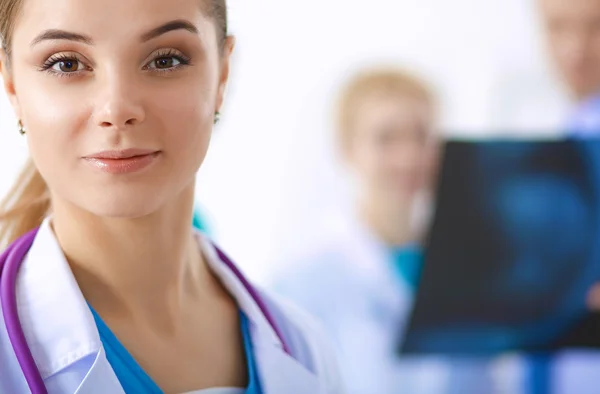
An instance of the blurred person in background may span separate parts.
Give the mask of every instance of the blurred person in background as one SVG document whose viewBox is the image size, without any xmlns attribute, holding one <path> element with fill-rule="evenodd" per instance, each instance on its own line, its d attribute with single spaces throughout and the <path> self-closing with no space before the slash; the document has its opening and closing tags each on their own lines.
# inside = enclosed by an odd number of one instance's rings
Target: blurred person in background
<svg viewBox="0 0 600 394">
<path fill-rule="evenodd" d="M 600 93 L 600 0 L 538 0 L 543 29 L 547 42 L 550 57 L 557 72 L 573 101 L 578 102 L 585 100 Z"/>
<path fill-rule="evenodd" d="M 583 136 L 600 136 L 600 0 L 538 0 L 539 11 L 542 20 L 543 32 L 547 42 L 548 50 L 553 66 L 570 98 L 572 107 L 562 125 L 566 125 L 568 132 Z M 600 310 L 600 286 L 590 292 L 589 304 L 592 309 Z"/>
<path fill-rule="evenodd" d="M 567 91 L 573 103 L 573 108 L 568 114 L 566 119 L 568 132 L 579 134 L 596 134 L 600 129 L 600 0 L 539 0 L 539 8 L 550 57 L 554 67 Z"/>
<path fill-rule="evenodd" d="M 550 64 L 556 80 L 538 84 L 528 81 L 503 82 L 505 91 L 497 97 L 494 105 L 497 118 L 494 122 L 506 131 L 535 133 L 541 132 L 548 137 L 596 137 L 600 135 L 600 0 L 537 0 L 537 6 Z M 562 355 L 533 357 L 526 358 L 523 379 L 523 385 L 530 394 L 544 394 L 558 392 L 593 393 L 598 383 L 594 371 L 599 365 L 598 355 L 593 352 L 571 352 Z M 590 290 L 588 303 L 593 310 L 600 310 L 600 286 Z"/>
<path fill-rule="evenodd" d="M 565 132 L 570 135 L 597 134 L 600 124 L 600 0 L 536 0 L 536 8 L 541 24 L 541 32 L 546 44 L 551 79 L 544 77 L 544 73 L 521 75 L 512 74 L 499 79 L 492 98 L 491 126 L 502 130 L 503 133 L 517 133 L 540 134 L 544 137 L 562 137 Z"/>
<path fill-rule="evenodd" d="M 422 221 L 415 214 L 432 189 L 440 141 L 436 138 L 436 100 L 428 85 L 417 77 L 399 70 L 382 68 L 362 72 L 350 81 L 342 93 L 338 111 L 337 140 L 343 162 L 350 171 L 356 184 L 357 194 L 353 212 L 338 221 L 337 225 L 304 253 L 294 257 L 296 272 L 285 274 L 273 284 L 277 291 L 302 305 L 322 320 L 339 347 L 339 357 L 347 387 L 351 393 L 444 393 L 477 394 L 493 392 L 489 363 L 476 360 L 433 357 L 406 358 L 396 355 L 397 342 L 410 313 L 422 266 Z"/>
</svg>

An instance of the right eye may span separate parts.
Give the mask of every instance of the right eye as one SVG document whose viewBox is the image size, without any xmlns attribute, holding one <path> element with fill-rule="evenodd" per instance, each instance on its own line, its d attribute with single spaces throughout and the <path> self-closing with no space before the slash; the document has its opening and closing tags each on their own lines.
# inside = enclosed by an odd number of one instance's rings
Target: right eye
<svg viewBox="0 0 600 394">
<path fill-rule="evenodd" d="M 75 59 L 66 59 L 57 62 L 52 65 L 52 70 L 56 72 L 70 73 L 74 72 L 79 71 L 84 68 L 83 64 L 79 60 Z"/>
<path fill-rule="evenodd" d="M 86 66 L 76 55 L 58 54 L 51 57 L 42 65 L 41 70 L 44 71 L 62 76 L 71 76 L 68 74 L 74 74 L 84 70 Z"/>
</svg>

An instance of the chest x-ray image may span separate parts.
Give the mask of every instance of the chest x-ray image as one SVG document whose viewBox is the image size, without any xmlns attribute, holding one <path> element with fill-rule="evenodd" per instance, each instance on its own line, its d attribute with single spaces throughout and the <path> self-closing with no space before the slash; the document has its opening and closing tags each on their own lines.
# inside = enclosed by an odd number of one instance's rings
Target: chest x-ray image
<svg viewBox="0 0 600 394">
<path fill-rule="evenodd" d="M 434 353 L 486 355 L 509 351 L 547 352 L 570 347 L 600 347 L 598 318 L 586 306 L 587 293 L 600 278 L 600 141 L 596 140 L 448 142 L 438 186 L 436 211 L 426 248 L 424 269 L 408 328 L 400 347 L 401 353 Z"/>
</svg>

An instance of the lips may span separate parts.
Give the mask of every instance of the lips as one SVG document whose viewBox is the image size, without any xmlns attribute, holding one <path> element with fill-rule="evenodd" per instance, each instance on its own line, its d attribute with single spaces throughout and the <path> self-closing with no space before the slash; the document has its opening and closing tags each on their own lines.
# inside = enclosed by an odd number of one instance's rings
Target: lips
<svg viewBox="0 0 600 394">
<path fill-rule="evenodd" d="M 138 172 L 153 164 L 160 155 L 160 151 L 144 149 L 127 149 L 121 150 L 104 151 L 92 154 L 83 158 L 85 162 L 89 164 L 94 168 L 103 172 L 113 174 L 122 174 Z"/>
<path fill-rule="evenodd" d="M 93 154 L 85 157 L 92 159 L 116 159 L 114 160 L 123 159 L 127 159 L 132 158 L 138 156 L 143 156 L 151 154 L 157 152 L 156 150 L 138 149 L 125 149 L 123 150 L 118 150 L 104 151 Z"/>
</svg>

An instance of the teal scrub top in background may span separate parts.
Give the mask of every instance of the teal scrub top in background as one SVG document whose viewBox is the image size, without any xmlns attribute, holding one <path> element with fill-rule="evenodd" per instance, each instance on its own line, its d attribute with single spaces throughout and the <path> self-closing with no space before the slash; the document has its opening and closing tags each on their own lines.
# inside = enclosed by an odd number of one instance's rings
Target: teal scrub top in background
<svg viewBox="0 0 600 394">
<path fill-rule="evenodd" d="M 394 247 L 389 248 L 392 268 L 398 279 L 405 284 L 415 293 L 420 279 L 423 262 L 423 252 L 421 247 L 417 245 L 404 245 L 406 246 Z"/>
<path fill-rule="evenodd" d="M 207 223 L 207 221 L 199 208 L 195 208 L 197 209 L 194 209 L 193 219 L 192 223 L 194 228 L 206 234 L 210 234 L 209 227 Z"/>
</svg>

